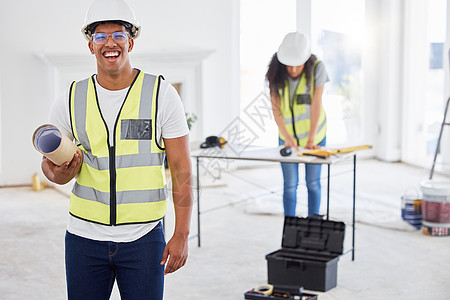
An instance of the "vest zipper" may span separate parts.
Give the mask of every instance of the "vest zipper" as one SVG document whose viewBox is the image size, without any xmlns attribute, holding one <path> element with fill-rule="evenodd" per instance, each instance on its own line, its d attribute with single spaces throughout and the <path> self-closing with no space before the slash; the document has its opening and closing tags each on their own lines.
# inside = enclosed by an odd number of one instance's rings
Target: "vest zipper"
<svg viewBox="0 0 450 300">
<path fill-rule="evenodd" d="M 300 146 L 299 140 L 296 133 L 295 126 L 295 121 L 293 108 L 294 106 L 294 97 L 291 102 L 291 99 L 289 87 L 289 81 L 286 81 L 287 89 L 288 90 L 287 95 L 288 103 L 291 113 L 292 124 L 294 136 L 296 138 L 297 146 Z M 295 96 L 301 80 L 302 78 L 300 77 L 299 82 L 298 82 L 293 95 Z M 303 72 L 300 76 L 304 76 Z"/>
<path fill-rule="evenodd" d="M 292 124 L 294 136 L 296 138 L 297 144 L 299 147 L 300 145 L 299 140 L 296 133 L 295 126 L 294 110 L 293 109 L 294 104 L 294 100 L 293 98 L 291 103 L 291 99 L 290 94 L 289 87 L 288 85 L 288 92 L 287 96 L 289 100 L 289 106 L 291 113 Z M 298 87 L 298 85 L 297 83 L 297 87 L 294 93 L 294 96 Z"/>
<path fill-rule="evenodd" d="M 116 175 L 115 152 L 115 140 L 117 124 L 120 117 L 121 112 L 130 91 L 138 77 L 141 71 L 137 70 L 138 72 L 135 77 L 128 90 L 124 100 L 116 118 L 113 130 L 113 146 L 110 145 L 109 136 L 109 129 L 105 120 L 102 114 L 98 100 L 98 96 L 96 88 L 94 83 L 95 96 L 98 109 L 99 112 L 106 129 L 106 138 L 108 147 L 109 155 L 109 163 L 110 185 L 110 225 L 115 226 L 117 223 L 117 207 L 116 184 Z M 92 81 L 95 82 L 94 75 L 92 77 Z"/>
<path fill-rule="evenodd" d="M 297 146 L 300 146 L 299 140 L 296 133 L 295 126 L 295 121 L 294 116 L 293 107 L 291 107 L 291 114 L 292 122 L 293 132 L 297 142 Z"/>
<path fill-rule="evenodd" d="M 110 174 L 110 225 L 116 225 L 116 176 L 115 155 L 115 146 L 110 146 L 109 149 L 109 156 L 110 166 L 109 170 Z"/>
</svg>

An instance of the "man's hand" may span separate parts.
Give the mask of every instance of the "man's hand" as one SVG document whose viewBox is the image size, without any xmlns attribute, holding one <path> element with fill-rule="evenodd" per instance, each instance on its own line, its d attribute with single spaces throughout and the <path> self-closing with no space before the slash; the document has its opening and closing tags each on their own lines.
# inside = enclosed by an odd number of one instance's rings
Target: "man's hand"
<svg viewBox="0 0 450 300">
<path fill-rule="evenodd" d="M 49 158 L 44 157 L 41 165 L 44 175 L 52 182 L 63 185 L 67 183 L 76 176 L 79 172 L 83 161 L 83 157 L 81 151 L 77 150 L 71 162 L 66 162 L 60 166 L 58 166 L 48 159 Z"/>
<path fill-rule="evenodd" d="M 161 262 L 161 265 L 163 265 L 168 261 L 167 265 L 164 271 L 164 275 L 175 272 L 180 268 L 185 265 L 188 255 L 188 235 L 178 235 L 174 234 L 167 244 L 164 251 Z"/>
</svg>

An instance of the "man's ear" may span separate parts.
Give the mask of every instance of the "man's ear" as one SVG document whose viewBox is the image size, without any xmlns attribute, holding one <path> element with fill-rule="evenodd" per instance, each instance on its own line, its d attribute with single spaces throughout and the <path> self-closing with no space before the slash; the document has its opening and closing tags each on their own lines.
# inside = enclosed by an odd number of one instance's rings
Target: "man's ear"
<svg viewBox="0 0 450 300">
<path fill-rule="evenodd" d="M 131 52 L 134 46 L 134 40 L 133 38 L 129 38 L 129 43 L 128 52 Z"/>
<path fill-rule="evenodd" d="M 90 41 L 88 42 L 88 46 L 90 50 L 91 54 L 94 54 L 93 43 L 94 42 Z"/>
</svg>

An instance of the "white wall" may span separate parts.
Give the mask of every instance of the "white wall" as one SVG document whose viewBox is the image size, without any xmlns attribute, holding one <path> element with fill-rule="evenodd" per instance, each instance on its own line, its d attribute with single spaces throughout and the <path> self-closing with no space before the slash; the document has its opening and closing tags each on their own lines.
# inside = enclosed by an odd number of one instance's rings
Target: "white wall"
<svg viewBox="0 0 450 300">
<path fill-rule="evenodd" d="M 36 172 L 40 173 L 40 156 L 34 149 L 31 142 L 31 135 L 36 127 L 47 121 L 48 111 L 54 99 L 56 79 L 51 65 L 38 55 L 84 57 L 92 61 L 85 41 L 80 32 L 85 13 L 91 1 L 85 0 L 73 1 L 52 0 L 30 1 L 2 1 L 2 8 L 0 12 L 0 26 L 8 32 L 7 39 L 2 42 L 0 57 L 0 185 L 23 184 L 31 182 L 31 175 Z M 202 111 L 195 112 L 200 118 L 197 125 L 197 136 L 217 134 L 239 114 L 239 0 L 218 0 L 214 1 L 202 0 L 185 1 L 181 0 L 151 1 L 139 0 L 128 0 L 142 26 L 142 36 L 137 39 L 133 53 L 140 58 L 149 53 L 169 53 L 204 51 L 211 51 L 201 64 L 201 88 Z M 85 76 L 92 75 L 88 69 Z"/>
</svg>

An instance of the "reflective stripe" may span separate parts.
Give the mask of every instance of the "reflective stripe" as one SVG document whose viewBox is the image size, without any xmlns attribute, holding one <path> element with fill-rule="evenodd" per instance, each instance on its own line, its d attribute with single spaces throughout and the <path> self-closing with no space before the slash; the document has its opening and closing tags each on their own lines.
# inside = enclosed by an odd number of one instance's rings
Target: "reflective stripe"
<svg viewBox="0 0 450 300">
<path fill-rule="evenodd" d="M 117 204 L 136 203 L 148 203 L 164 201 L 168 198 L 167 191 L 167 185 L 161 189 L 153 190 L 129 191 L 117 192 Z"/>
<path fill-rule="evenodd" d="M 75 123 L 72 125 L 76 126 L 76 131 L 78 136 L 77 138 L 81 143 L 85 149 L 91 149 L 88 137 L 86 131 L 86 113 L 87 109 L 86 102 L 86 97 L 88 89 L 88 86 L 90 78 L 89 78 L 76 83 L 74 99 L 75 106 L 74 107 L 75 111 L 73 112 L 75 116 Z"/>
<path fill-rule="evenodd" d="M 304 139 L 309 137 L 309 132 L 304 132 L 306 133 L 298 134 L 297 133 L 297 138 L 300 139 Z M 321 130 L 325 127 L 327 122 L 326 123 L 326 118 L 318 127 L 316 133 L 320 132 L 320 130 Z"/>
<path fill-rule="evenodd" d="M 305 120 L 309 120 L 310 118 L 310 107 L 308 104 L 305 109 L 305 112 L 299 115 L 295 116 L 294 117 L 294 123 Z M 285 124 L 292 124 L 292 118 L 291 116 L 289 117 L 285 117 L 284 122 L 285 120 Z"/>
<path fill-rule="evenodd" d="M 327 120 L 326 115 L 322 123 L 318 126 L 317 131 L 318 132 L 319 132 L 327 126 Z"/>
<path fill-rule="evenodd" d="M 298 134 L 297 133 L 297 138 L 300 139 L 304 139 L 309 137 L 309 133 L 307 132 L 308 133 Z"/>
<path fill-rule="evenodd" d="M 161 166 L 163 162 L 165 155 L 164 153 L 138 153 L 140 154 L 124 155 L 116 157 L 116 169 L 123 168 L 133 167 L 152 166 Z"/>
<path fill-rule="evenodd" d="M 110 201 L 110 194 L 107 192 L 101 192 L 91 187 L 88 187 L 78 184 L 78 182 L 75 182 L 71 193 L 78 197 L 85 200 L 95 201 L 99 202 L 103 204 L 109 205 Z"/>
<path fill-rule="evenodd" d="M 306 119 L 308 120 L 310 119 L 310 115 L 311 107 L 310 105 L 305 105 L 305 112 L 300 114 L 301 115 L 294 116 L 294 124 L 298 122 Z"/>
<path fill-rule="evenodd" d="M 95 169 L 100 170 L 108 170 L 109 168 L 109 157 L 98 157 L 94 156 L 91 152 L 83 152 L 83 163 L 84 163 Z"/>
<path fill-rule="evenodd" d="M 152 102 L 154 86 L 155 86 L 156 77 L 145 74 L 143 80 L 141 94 L 141 99 L 152 99 L 149 101 L 142 101 L 139 108 L 139 119 L 152 119 Z M 151 152 L 151 140 L 139 140 L 139 153 L 146 152 Z M 156 136 L 153 136 L 153 140 L 157 138 Z"/>
<path fill-rule="evenodd" d="M 166 200 L 168 196 L 167 191 L 167 187 L 166 185 L 163 189 L 147 190 L 142 190 L 128 191 L 116 192 L 116 196 L 117 204 L 134 203 L 142 203 L 157 202 Z M 98 191 L 91 187 L 84 186 L 77 183 L 76 182 L 71 192 L 76 196 L 83 199 L 93 201 L 97 201 L 104 204 L 109 205 L 110 201 L 110 193 L 106 192 L 102 192 Z"/>
<path fill-rule="evenodd" d="M 156 166 L 161 165 L 164 160 L 165 154 L 163 153 L 141 153 L 137 154 L 134 154 L 118 156 L 116 158 L 116 168 L 138 167 L 145 166 Z M 84 152 L 83 157 L 83 163 L 85 163 L 91 167 L 98 170 L 109 170 L 109 157 L 96 157 L 89 152 Z"/>
</svg>

